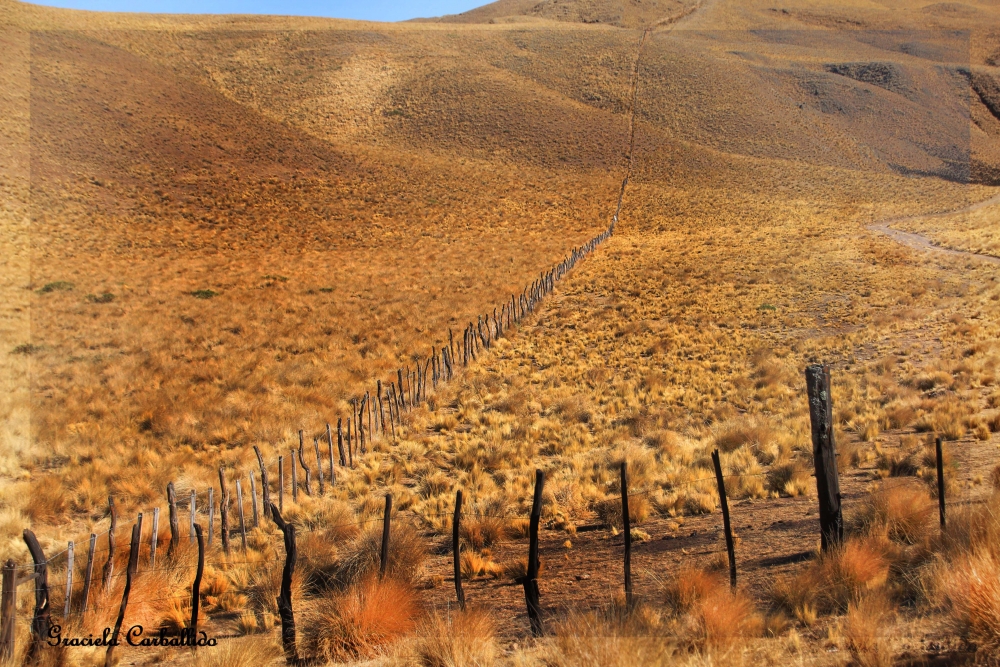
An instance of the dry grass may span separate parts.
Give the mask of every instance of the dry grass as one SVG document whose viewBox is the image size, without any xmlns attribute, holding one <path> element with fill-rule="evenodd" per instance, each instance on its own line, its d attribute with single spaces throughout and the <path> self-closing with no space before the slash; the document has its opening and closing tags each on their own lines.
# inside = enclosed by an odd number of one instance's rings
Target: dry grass
<svg viewBox="0 0 1000 667">
<path fill-rule="evenodd" d="M 851 655 L 858 667 L 890 667 L 895 663 L 891 643 L 891 639 L 886 636 L 886 627 L 892 620 L 893 610 L 890 602 L 884 595 L 872 594 L 861 597 L 858 601 L 849 604 L 844 625 L 844 638 Z"/>
<path fill-rule="evenodd" d="M 495 664 L 500 652 L 495 635 L 495 621 L 488 612 L 480 609 L 469 608 L 465 611 L 453 613 L 446 616 L 434 615 L 422 622 L 416 633 L 418 638 L 413 648 L 414 662 L 424 667 L 487 667 Z"/>
</svg>

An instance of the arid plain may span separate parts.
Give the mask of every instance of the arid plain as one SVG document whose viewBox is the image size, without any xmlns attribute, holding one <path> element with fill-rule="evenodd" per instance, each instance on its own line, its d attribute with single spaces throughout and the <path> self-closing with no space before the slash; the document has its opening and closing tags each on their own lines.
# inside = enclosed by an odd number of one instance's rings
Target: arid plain
<svg viewBox="0 0 1000 667">
<path fill-rule="evenodd" d="M 349 401 L 440 348 L 609 225 L 628 173 L 616 233 L 566 275 L 534 311 L 369 443 L 321 494 L 285 491 L 283 514 L 300 528 L 293 598 L 300 656 L 320 664 L 527 665 L 973 664 L 1000 661 L 1000 467 L 1000 285 L 996 187 L 1000 172 L 1000 10 L 988 2 L 957 3 L 772 0 L 498 2 L 458 16 L 391 24 L 279 17 L 114 15 L 56 10 L 2 0 L 0 7 L 0 184 L 3 239 L 0 440 L 0 556 L 30 564 L 21 531 L 30 527 L 50 555 L 77 544 L 70 618 L 62 619 L 67 560 L 51 557 L 52 619 L 83 636 L 115 622 L 135 514 L 160 507 L 158 567 L 149 567 L 148 525 L 126 623 L 177 629 L 189 622 L 193 548 L 186 535 L 167 557 L 166 486 L 196 492 L 204 526 L 208 488 L 219 498 L 219 470 L 246 485 L 261 449 L 276 496 L 277 459 L 353 413 Z M 284 548 L 274 523 L 263 520 L 225 556 L 216 531 L 202 585 L 202 629 L 222 639 L 211 650 L 120 649 L 121 663 L 281 664 L 277 604 Z M 848 540 L 821 555 L 804 367 L 830 364 Z M 526 528 L 535 469 L 545 470 L 539 587 L 546 633 L 532 639 L 520 584 L 527 560 Z M 110 495 L 119 514 L 113 578 L 80 609 L 88 537 L 108 530 Z M 735 531 L 740 586 L 730 591 L 711 451 L 720 450 Z M 619 463 L 630 470 L 634 605 L 623 602 Z M 456 608 L 451 559 L 451 512 L 457 489 L 465 493 L 462 570 L 469 609 Z M 939 530 L 933 442 L 945 439 L 949 524 Z M 389 574 L 376 577 L 385 493 L 395 500 Z M 18 592 L 17 661 L 29 645 L 30 585 Z M 71 648 L 43 655 L 70 664 L 103 664 L 104 650 Z"/>
</svg>

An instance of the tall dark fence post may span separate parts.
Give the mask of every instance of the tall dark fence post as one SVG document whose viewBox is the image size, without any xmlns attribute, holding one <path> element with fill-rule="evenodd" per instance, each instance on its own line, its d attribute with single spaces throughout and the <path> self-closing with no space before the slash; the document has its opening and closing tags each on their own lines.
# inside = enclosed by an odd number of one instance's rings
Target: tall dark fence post
<svg viewBox="0 0 1000 667">
<path fill-rule="evenodd" d="M 329 472 L 329 478 L 331 487 L 335 487 L 336 480 L 334 462 L 334 449 L 331 424 L 327 423 L 326 425 L 326 429 L 328 444 Z"/>
<path fill-rule="evenodd" d="M 939 508 L 940 526 L 943 531 L 946 527 L 946 513 L 945 484 L 943 460 L 943 454 L 942 437 L 936 437 L 936 456 L 937 476 L 939 503 Z"/>
<path fill-rule="evenodd" d="M 347 461 L 345 456 L 343 435 L 342 418 L 338 416 L 337 429 L 337 439 L 340 461 L 340 465 L 343 467 L 347 465 Z"/>
<path fill-rule="evenodd" d="M 628 492 L 627 463 L 623 461 L 620 466 L 621 501 L 624 537 L 624 586 L 627 608 L 631 609 L 634 603 L 631 570 L 631 545 L 632 547 L 630 520 Z"/>
<path fill-rule="evenodd" d="M 278 509 L 272 506 L 271 517 L 283 534 L 286 557 L 282 574 L 280 594 L 276 601 L 282 626 L 281 638 L 287 664 L 293 665 L 298 664 L 298 656 L 296 644 L 296 632 L 292 601 L 291 587 L 297 556 L 294 525 L 284 521 Z"/>
<path fill-rule="evenodd" d="M 284 485 L 284 460 L 283 456 L 278 456 L 278 466 L 279 484 L 278 488 L 279 494 L 279 502 L 278 507 L 279 511 L 283 511 Z"/>
<path fill-rule="evenodd" d="M 457 489 L 453 522 L 453 561 L 456 593 L 460 609 L 465 610 L 465 597 L 462 582 L 460 555 L 460 526 L 463 496 L 462 491 Z"/>
<path fill-rule="evenodd" d="M 522 580 L 525 596 L 528 616 L 533 636 L 541 636 L 543 632 L 543 625 L 540 611 L 540 594 L 537 581 L 539 570 L 538 545 L 538 537 L 544 481 L 544 472 L 536 469 L 536 476 L 533 501 L 529 526 L 529 550 L 526 576 Z"/>
<path fill-rule="evenodd" d="M 389 554 L 389 546 L 391 523 L 392 493 L 387 493 L 385 497 L 385 503 L 380 554 L 380 578 L 383 578 L 387 570 Z"/>
<path fill-rule="evenodd" d="M 126 574 L 126 581 L 121 602 L 113 633 L 105 657 L 105 667 L 112 667 L 112 654 L 114 647 L 117 642 L 126 611 L 133 579 L 135 575 L 138 561 L 139 549 L 141 537 L 138 523 L 133 525 L 130 547 L 129 559 Z"/>
<path fill-rule="evenodd" d="M 833 429 L 833 414 L 829 366 L 811 365 L 805 371 L 811 424 L 821 529 L 821 544 L 824 552 L 843 541 L 844 531 L 836 452 Z"/>
<path fill-rule="evenodd" d="M 719 451 L 717 449 L 712 452 L 712 459 L 716 474 L 721 509 L 723 516 L 724 531 L 727 549 L 729 563 L 731 587 L 736 588 L 737 573 L 734 542 L 732 531 L 727 497 L 722 470 Z"/>
<path fill-rule="evenodd" d="M 196 523 L 195 528 L 196 538 L 198 549 L 198 559 L 196 573 L 192 586 L 192 607 L 190 631 L 190 636 L 192 640 L 191 647 L 197 647 L 197 640 L 200 600 L 200 588 L 204 569 L 205 551 L 205 543 L 201 525 Z"/>
<path fill-rule="evenodd" d="M 31 530 L 25 529 L 22 535 L 34 563 L 35 607 L 31 624 L 31 641 L 25 659 L 25 664 L 32 664 L 39 656 L 39 651 L 45 646 L 49 636 L 49 629 L 51 624 L 48 582 L 47 560 L 37 538 Z"/>
</svg>

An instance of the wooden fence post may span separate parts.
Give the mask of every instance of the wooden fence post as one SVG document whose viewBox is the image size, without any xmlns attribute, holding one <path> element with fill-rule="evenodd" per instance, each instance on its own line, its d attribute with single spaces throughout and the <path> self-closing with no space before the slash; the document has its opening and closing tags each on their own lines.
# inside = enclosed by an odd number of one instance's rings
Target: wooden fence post
<svg viewBox="0 0 1000 667">
<path fill-rule="evenodd" d="M 129 560 L 126 572 L 126 581 L 120 606 L 113 633 L 106 652 L 105 661 L 105 667 L 111 667 L 113 663 L 112 658 L 113 648 L 117 642 L 126 611 L 133 579 L 135 575 L 138 561 L 140 537 L 138 523 L 133 525 L 131 540 Z"/>
<path fill-rule="evenodd" d="M 296 643 L 296 633 L 292 602 L 291 586 L 297 556 L 294 525 L 284 521 L 278 509 L 272 506 L 271 511 L 272 519 L 283 534 L 286 557 L 282 574 L 280 594 L 276 601 L 282 626 L 281 638 L 287 664 L 294 665 L 299 664 Z"/>
<path fill-rule="evenodd" d="M 158 539 L 158 527 L 160 510 L 158 507 L 154 509 L 150 543 L 150 567 L 151 569 L 155 567 L 155 562 Z"/>
<path fill-rule="evenodd" d="M 460 526 L 463 495 L 460 489 L 456 491 L 456 496 L 453 523 L 453 561 L 456 593 L 460 609 L 465 610 L 465 597 L 462 583 L 462 579 L 460 557 Z"/>
<path fill-rule="evenodd" d="M 821 530 L 821 543 L 823 552 L 843 541 L 844 533 L 838 470 L 833 428 L 833 416 L 830 375 L 829 367 L 818 365 L 811 365 L 805 370 L 810 415 Z"/>
<path fill-rule="evenodd" d="M 210 487 L 207 492 L 208 498 L 208 503 L 207 522 L 208 526 L 207 545 L 211 546 L 213 540 L 215 511 L 214 494 L 214 488 Z"/>
<path fill-rule="evenodd" d="M 16 610 L 16 591 L 17 585 L 16 564 L 12 559 L 8 559 L 3 567 L 2 578 L 2 592 L 0 592 L 0 660 L 9 660 L 13 657 L 15 648 Z"/>
<path fill-rule="evenodd" d="M 190 630 L 191 646 L 197 648 L 197 638 L 200 602 L 200 587 L 203 575 L 205 556 L 205 543 L 201 525 L 196 523 L 195 528 L 196 537 L 198 548 L 198 559 L 196 573 L 192 586 L 192 608 Z"/>
<path fill-rule="evenodd" d="M 97 534 L 91 533 L 89 543 L 88 559 L 85 571 L 84 587 L 82 592 L 81 613 L 86 614 L 88 607 L 90 590 L 92 582 L 93 571 L 96 547 Z"/>
<path fill-rule="evenodd" d="M 114 563 L 113 562 L 115 546 L 115 533 L 117 521 L 117 514 L 114 505 L 113 498 L 109 496 L 110 524 L 108 534 L 108 558 L 104 566 L 102 584 L 105 591 L 109 590 L 112 576 Z"/>
<path fill-rule="evenodd" d="M 946 512 L 945 489 L 945 483 L 943 461 L 943 454 L 942 437 L 936 437 L 936 459 L 939 505 L 939 510 L 940 526 L 943 531 L 946 527 Z"/>
<path fill-rule="evenodd" d="M 333 442 L 331 425 L 327 423 L 328 456 L 329 460 L 329 476 L 331 488 L 335 487 L 335 475 Z"/>
<path fill-rule="evenodd" d="M 380 554 L 380 579 L 384 577 L 387 569 L 389 554 L 389 547 L 391 520 L 392 498 L 392 493 L 387 493 L 385 497 L 385 503 Z"/>
<path fill-rule="evenodd" d="M 196 509 L 196 492 L 193 488 L 190 493 L 189 510 L 190 517 L 189 524 L 189 542 L 193 543 L 195 539 Z"/>
<path fill-rule="evenodd" d="M 624 546 L 624 588 L 627 608 L 632 610 L 634 602 L 631 569 L 631 533 L 628 491 L 627 462 L 623 461 L 620 465 L 620 477 Z"/>
<path fill-rule="evenodd" d="M 342 417 L 338 417 L 337 432 L 337 441 L 340 460 L 340 465 L 343 467 L 347 465 L 347 461 L 345 456 L 344 445 L 342 421 Z"/>
<path fill-rule="evenodd" d="M 262 509 L 265 517 L 270 515 L 270 500 L 268 478 L 267 470 L 261 453 L 258 446 L 253 447 L 259 465 L 262 491 Z"/>
<path fill-rule="evenodd" d="M 74 542 L 69 540 L 67 550 L 67 563 L 66 588 L 63 619 L 65 624 L 70 616 L 74 568 Z"/>
<path fill-rule="evenodd" d="M 34 563 L 35 607 L 31 624 L 31 641 L 25 659 L 25 664 L 31 664 L 38 658 L 40 650 L 45 646 L 48 639 L 51 622 L 48 583 L 47 559 L 35 535 L 31 530 L 25 529 L 22 535 Z"/>
<path fill-rule="evenodd" d="M 279 483 L 279 502 L 278 507 L 279 511 L 283 511 L 284 485 L 284 467 L 283 456 L 279 456 L 278 459 Z"/>
<path fill-rule="evenodd" d="M 247 552 L 246 530 L 244 514 L 244 510 L 241 483 L 238 478 L 235 483 L 236 485 L 238 513 L 243 551 Z"/>
<path fill-rule="evenodd" d="M 297 502 L 298 491 L 297 474 L 297 461 L 298 459 L 296 450 L 292 449 L 291 452 L 291 472 L 292 494 L 293 502 Z"/>
<path fill-rule="evenodd" d="M 254 479 L 253 471 L 251 469 L 248 473 L 248 477 L 250 482 L 250 486 L 252 514 L 252 528 L 256 528 L 259 524 L 259 516 L 256 486 Z"/>
<path fill-rule="evenodd" d="M 307 458 L 304 451 L 304 432 L 300 429 L 298 433 L 299 437 L 299 446 L 297 454 L 297 458 L 298 464 L 302 467 L 304 475 L 304 489 L 307 496 L 311 496 L 311 471 L 307 463 Z"/>
<path fill-rule="evenodd" d="M 731 528 L 731 524 L 728 503 L 721 463 L 720 455 L 718 449 L 712 452 L 712 459 L 715 470 L 717 481 L 718 491 L 720 498 L 720 505 L 723 517 L 724 530 L 728 556 L 730 573 L 730 581 L 732 589 L 736 587 L 737 575 L 734 542 Z"/>
<path fill-rule="evenodd" d="M 173 482 L 167 484 L 167 494 L 169 513 L 169 522 L 171 533 L 171 538 L 168 550 L 168 556 L 172 554 L 179 542 L 179 521 L 175 490 Z"/>
<path fill-rule="evenodd" d="M 220 533 L 224 553 L 227 557 L 230 553 L 229 546 L 230 533 L 229 526 L 229 518 L 228 513 L 229 497 L 225 482 L 224 468 L 220 467 L 219 470 L 220 492 L 220 508 L 221 528 Z"/>
<path fill-rule="evenodd" d="M 319 494 L 324 495 L 324 477 L 322 467 L 322 459 L 319 446 L 319 437 L 314 437 L 314 445 L 317 467 L 317 473 L 319 489 Z"/>
<path fill-rule="evenodd" d="M 544 482 L 544 472 L 536 469 L 536 476 L 533 501 L 529 526 L 529 550 L 526 576 L 522 580 L 525 596 L 528 616 L 533 636 L 541 636 L 543 632 L 543 625 L 540 610 L 540 595 L 537 580 L 539 569 L 538 546 L 538 537 Z"/>
</svg>

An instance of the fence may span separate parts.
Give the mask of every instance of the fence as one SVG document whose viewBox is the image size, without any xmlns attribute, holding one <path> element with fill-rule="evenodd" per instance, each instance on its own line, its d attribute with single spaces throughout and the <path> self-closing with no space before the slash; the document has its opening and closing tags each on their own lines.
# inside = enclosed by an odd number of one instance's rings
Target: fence
<svg viewBox="0 0 1000 667">
<path fill-rule="evenodd" d="M 188 539 L 198 547 L 196 563 L 181 564 L 175 555 L 182 536 L 177 490 L 170 484 L 167 490 L 170 538 L 165 561 L 157 565 L 158 545 L 157 510 L 148 540 L 148 558 L 140 564 L 140 547 L 143 540 L 143 517 L 140 513 L 132 527 L 125 573 L 115 571 L 117 512 L 109 498 L 111 521 L 108 531 L 90 536 L 82 589 L 74 612 L 74 542 L 61 552 L 46 557 L 33 533 L 26 529 L 23 535 L 34 563 L 19 565 L 10 560 L 3 566 L 0 633 L 0 659 L 14 655 L 17 587 L 34 581 L 35 606 L 31 621 L 31 641 L 26 653 L 29 663 L 45 651 L 52 627 L 53 589 L 64 586 L 61 620 L 65 623 L 74 613 L 82 617 L 105 608 L 118 608 L 114 629 L 90 645 L 107 646 L 108 665 L 128 607 L 132 583 L 137 576 L 159 571 L 194 571 L 190 594 L 147 599 L 143 602 L 190 600 L 189 619 L 176 642 L 194 648 L 217 641 L 198 631 L 202 576 L 205 566 L 206 532 L 195 517 L 197 495 L 190 491 Z M 323 525 L 303 530 L 282 516 L 285 477 L 279 473 L 278 504 L 271 503 L 267 469 L 258 450 L 262 487 L 251 484 L 251 519 L 247 521 L 240 485 L 237 481 L 238 526 L 228 526 L 229 493 L 225 476 L 220 469 L 220 534 L 226 565 L 255 562 L 232 559 L 230 540 L 238 535 L 243 553 L 247 552 L 246 530 L 270 519 L 280 534 L 285 556 L 277 605 L 285 658 L 290 665 L 301 663 L 296 636 L 292 579 L 298 557 L 296 538 L 302 533 L 381 523 L 378 556 L 378 577 L 386 576 L 392 538 L 393 497 L 387 493 L 381 517 L 339 525 Z M 829 368 L 812 366 L 806 370 L 822 547 L 826 552 L 844 540 L 836 454 L 833 439 Z M 514 580 L 523 587 L 526 612 L 532 634 L 538 636 L 546 632 L 540 587 L 539 534 L 545 473 L 537 470 L 527 531 L 528 545 L 525 572 Z M 629 502 L 652 491 L 630 492 L 627 462 L 620 465 L 620 504 L 622 532 L 622 585 L 626 607 L 634 606 L 636 598 L 632 575 L 633 533 Z M 743 474 L 724 475 L 718 450 L 712 453 L 714 475 L 687 480 L 684 485 L 715 481 L 721 513 L 731 587 L 737 585 L 737 556 L 725 480 L 747 476 Z M 481 520 L 489 515 L 463 508 L 463 492 L 456 491 L 454 511 L 432 515 L 450 518 L 456 605 L 465 608 L 461 542 L 463 519 Z M 89 603 L 94 568 L 107 552 L 101 572 L 101 589 L 111 591 L 115 581 L 125 577 L 121 600 L 98 605 Z M 946 523 L 945 488 L 942 442 L 936 439 L 936 461 L 939 521 L 943 530 Z M 49 583 L 49 568 L 62 557 L 66 558 L 66 581 L 60 585 Z M 308 491 L 308 476 L 300 483 L 295 476 L 295 456 L 292 460 L 292 494 Z M 215 531 L 210 508 L 206 541 L 210 544 Z M 331 444 L 329 460 L 332 486 L 334 463 Z M 107 547 L 97 547 L 97 541 L 107 535 Z M 322 480 L 322 461 L 317 461 L 318 478 Z M 511 520 L 510 515 L 496 518 Z"/>
</svg>

